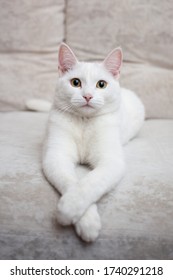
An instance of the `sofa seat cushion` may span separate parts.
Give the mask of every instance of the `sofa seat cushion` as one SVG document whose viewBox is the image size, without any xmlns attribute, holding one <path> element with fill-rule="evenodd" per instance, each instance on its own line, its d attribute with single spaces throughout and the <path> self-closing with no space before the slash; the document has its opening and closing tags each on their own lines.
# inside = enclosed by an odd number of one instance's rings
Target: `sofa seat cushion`
<svg viewBox="0 0 173 280">
<path fill-rule="evenodd" d="M 92 244 L 86 244 L 77 237 L 72 227 L 61 227 L 56 220 L 56 207 L 59 196 L 53 187 L 47 182 L 42 173 L 41 166 L 41 153 L 43 140 L 48 117 L 47 113 L 21 112 L 12 112 L 8 113 L 0 113 L 0 233 L 0 259 L 173 259 L 173 225 L 172 221 L 173 205 L 173 174 L 172 169 L 173 147 L 173 120 L 147 120 L 144 126 L 137 138 L 124 147 L 127 164 L 127 173 L 119 185 L 99 202 L 99 209 L 102 220 L 102 231 L 96 242 Z M 78 171 L 80 177 L 83 173 L 82 166 Z"/>
</svg>

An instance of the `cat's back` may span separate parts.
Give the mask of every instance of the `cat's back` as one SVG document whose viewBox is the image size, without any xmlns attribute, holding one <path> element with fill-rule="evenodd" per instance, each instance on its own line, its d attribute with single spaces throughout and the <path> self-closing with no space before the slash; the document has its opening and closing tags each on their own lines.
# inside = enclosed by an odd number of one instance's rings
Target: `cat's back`
<svg viewBox="0 0 173 280">
<path fill-rule="evenodd" d="M 122 114 L 122 121 L 123 125 L 122 126 L 124 142 L 126 142 L 135 136 L 139 131 L 142 126 L 143 123 L 145 118 L 145 111 L 144 106 L 141 101 L 139 97 L 132 91 L 125 88 L 121 88 L 121 96 L 122 100 L 121 104 L 122 104 L 121 108 Z M 124 132 L 126 130 L 126 137 Z"/>
<path fill-rule="evenodd" d="M 136 110 L 137 108 L 144 111 L 144 105 L 143 105 L 141 100 L 140 99 L 136 94 L 136 93 L 130 90 L 125 88 L 121 88 L 121 92 L 122 100 L 127 107 L 129 106 L 130 108 L 135 106 Z"/>
</svg>

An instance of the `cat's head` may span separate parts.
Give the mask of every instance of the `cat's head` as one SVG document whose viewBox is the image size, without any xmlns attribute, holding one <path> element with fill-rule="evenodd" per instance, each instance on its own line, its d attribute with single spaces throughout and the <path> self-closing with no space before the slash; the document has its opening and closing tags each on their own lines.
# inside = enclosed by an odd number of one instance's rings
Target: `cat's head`
<svg viewBox="0 0 173 280">
<path fill-rule="evenodd" d="M 118 107 L 120 102 L 120 89 L 118 79 L 122 62 L 122 52 L 120 48 L 115 49 L 106 57 L 102 63 L 84 62 L 79 62 L 73 52 L 66 44 L 62 43 L 59 50 L 59 59 L 58 63 L 59 75 L 59 79 L 56 97 L 55 98 L 55 107 L 56 105 L 63 111 L 67 111 L 75 114 L 79 116 L 83 116 L 88 117 L 93 116 L 99 114 L 103 114 L 111 111 L 115 111 Z"/>
</svg>

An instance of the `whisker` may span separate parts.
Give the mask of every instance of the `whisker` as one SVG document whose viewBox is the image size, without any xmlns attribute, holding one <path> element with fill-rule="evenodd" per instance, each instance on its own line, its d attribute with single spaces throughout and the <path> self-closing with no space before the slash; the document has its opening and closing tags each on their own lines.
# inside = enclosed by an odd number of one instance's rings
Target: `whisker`
<svg viewBox="0 0 173 280">
<path fill-rule="evenodd" d="M 71 99 L 74 101 L 82 101 L 84 99 L 80 98 L 82 99 L 76 98 Z"/>
<path fill-rule="evenodd" d="M 72 108 L 72 105 L 67 105 L 63 106 L 60 110 L 61 113 L 63 113 L 67 111 Z"/>
</svg>

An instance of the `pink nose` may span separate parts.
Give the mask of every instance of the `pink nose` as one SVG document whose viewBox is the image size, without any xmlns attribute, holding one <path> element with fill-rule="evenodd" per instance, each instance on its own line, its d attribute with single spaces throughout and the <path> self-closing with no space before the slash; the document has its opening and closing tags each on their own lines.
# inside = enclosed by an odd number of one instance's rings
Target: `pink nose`
<svg viewBox="0 0 173 280">
<path fill-rule="evenodd" d="M 91 98 L 92 100 L 93 96 L 91 94 L 87 94 L 82 97 L 85 98 L 86 101 L 89 102 Z"/>
</svg>

